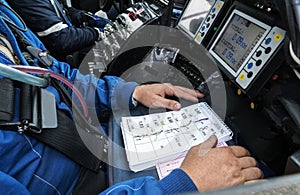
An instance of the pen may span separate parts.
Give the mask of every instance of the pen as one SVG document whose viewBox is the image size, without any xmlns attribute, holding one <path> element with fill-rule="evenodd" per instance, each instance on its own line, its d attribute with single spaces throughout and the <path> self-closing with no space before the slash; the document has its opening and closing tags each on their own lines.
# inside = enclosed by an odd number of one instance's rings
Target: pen
<svg viewBox="0 0 300 195">
<path fill-rule="evenodd" d="M 203 118 L 199 119 L 193 122 L 199 122 L 204 120 L 208 120 L 210 118 Z"/>
</svg>

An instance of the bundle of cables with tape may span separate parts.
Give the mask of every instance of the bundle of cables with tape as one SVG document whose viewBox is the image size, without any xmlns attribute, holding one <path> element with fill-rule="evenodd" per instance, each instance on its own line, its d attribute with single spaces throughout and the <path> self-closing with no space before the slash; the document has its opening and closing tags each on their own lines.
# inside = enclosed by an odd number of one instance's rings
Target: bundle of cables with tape
<svg viewBox="0 0 300 195">
<path fill-rule="evenodd" d="M 300 0 L 285 0 L 287 21 L 289 37 L 288 49 L 290 58 L 291 58 L 291 62 L 290 64 L 298 73 L 299 75 L 300 69 Z"/>
</svg>

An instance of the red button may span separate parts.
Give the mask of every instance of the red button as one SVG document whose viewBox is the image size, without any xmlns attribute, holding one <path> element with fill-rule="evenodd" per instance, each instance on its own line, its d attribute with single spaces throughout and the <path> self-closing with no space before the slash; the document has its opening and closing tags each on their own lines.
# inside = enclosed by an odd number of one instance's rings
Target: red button
<svg viewBox="0 0 300 195">
<path fill-rule="evenodd" d="M 133 12 L 129 12 L 129 16 L 132 21 L 135 21 L 137 18 L 135 13 Z"/>
</svg>

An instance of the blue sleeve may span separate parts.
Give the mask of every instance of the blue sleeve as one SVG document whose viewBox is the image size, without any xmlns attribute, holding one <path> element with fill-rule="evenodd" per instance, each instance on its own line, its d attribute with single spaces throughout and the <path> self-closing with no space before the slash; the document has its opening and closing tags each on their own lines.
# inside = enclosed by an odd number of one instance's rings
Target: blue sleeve
<svg viewBox="0 0 300 195">
<path fill-rule="evenodd" d="M 118 77 L 110 76 L 105 76 L 104 78 L 98 79 L 91 75 L 84 75 L 79 72 L 78 69 L 71 69 L 69 64 L 59 61 L 53 58 L 53 66 L 48 67 L 53 71 L 62 75 L 68 80 L 72 82 L 77 87 L 84 97 L 88 107 L 96 110 L 98 114 L 103 111 L 114 109 L 115 110 L 127 108 L 129 107 L 131 95 L 134 89 L 138 84 L 134 82 L 126 82 Z M 22 53 L 12 32 L 6 30 L 7 38 L 13 46 L 14 50 L 18 57 L 24 65 L 28 64 L 26 60 L 22 55 Z M 44 49 L 45 48 L 41 41 L 29 30 L 23 33 L 24 36 L 29 43 L 39 48 Z M 22 23 L 12 14 L 14 13 L 8 11 L 5 7 L 1 7 L 1 10 L 8 14 L 13 21 L 19 26 L 22 26 Z"/>
<path fill-rule="evenodd" d="M 64 54 L 68 54 L 93 45 L 98 38 L 98 33 L 95 29 L 87 27 L 85 28 L 69 27 L 53 30 L 50 30 L 54 32 L 49 34 L 45 35 L 39 37 L 46 47 L 53 55 Z M 49 0 L 8 0 L 9 5 L 20 15 L 27 25 L 34 33 L 41 32 L 48 30 L 56 24 L 65 22 L 62 18 L 58 17 L 52 5 Z"/>
<path fill-rule="evenodd" d="M 148 194 L 173 194 L 193 192 L 197 191 L 196 187 L 192 181 L 186 173 L 180 169 L 175 169 L 166 177 L 159 181 L 156 180 L 152 177 L 144 177 L 130 180 L 119 183 L 112 186 L 107 189 L 101 193 L 101 195 L 118 194 L 139 194 L 143 195 Z"/>
<path fill-rule="evenodd" d="M 67 54 L 70 53 L 89 47 L 93 46 L 94 44 L 99 38 L 98 32 L 94 29 L 90 27 L 81 27 L 83 28 L 75 27 L 69 27 L 42 37 L 40 36 L 41 41 L 45 44 L 47 48 L 51 53 L 56 54 L 58 50 L 61 55 L 62 51 Z"/>
<path fill-rule="evenodd" d="M 73 7 L 69 7 L 67 8 L 68 12 L 68 15 L 70 18 L 72 22 L 72 24 L 78 27 L 81 27 L 85 21 L 84 17 L 83 17 L 86 12 L 87 11 L 81 10 L 79 10 Z"/>
<path fill-rule="evenodd" d="M 79 72 L 78 69 L 71 69 L 69 65 L 65 63 L 54 60 L 54 64 L 51 68 L 52 70 L 61 74 L 65 76 L 69 80 L 74 83 L 74 86 L 80 91 L 84 98 L 87 104 L 88 108 L 95 109 L 98 114 L 101 112 L 114 110 L 125 109 L 129 108 L 132 93 L 137 85 L 137 83 L 133 82 L 126 82 L 122 79 L 118 77 L 112 76 L 104 76 L 103 78 L 99 79 L 90 74 L 84 75 Z M 76 103 L 76 99 L 74 99 Z"/>
<path fill-rule="evenodd" d="M 23 185 L 18 181 L 9 175 L 1 171 L 0 172 L 0 191 L 7 194 L 13 194 L 26 195 L 30 195 L 29 191 L 26 189 L 24 185 Z"/>
</svg>

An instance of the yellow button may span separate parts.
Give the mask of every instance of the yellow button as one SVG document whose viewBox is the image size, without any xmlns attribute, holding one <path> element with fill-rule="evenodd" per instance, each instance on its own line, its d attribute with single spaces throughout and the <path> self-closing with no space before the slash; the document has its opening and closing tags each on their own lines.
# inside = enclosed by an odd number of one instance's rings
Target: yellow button
<svg viewBox="0 0 300 195">
<path fill-rule="evenodd" d="M 198 33 L 195 39 L 198 40 L 200 40 L 201 36 L 200 33 Z"/>
<path fill-rule="evenodd" d="M 216 6 L 218 10 L 219 9 L 222 7 L 222 4 L 219 4 Z"/>
<path fill-rule="evenodd" d="M 254 102 L 251 102 L 250 104 L 250 108 L 253 109 L 255 109 L 255 105 Z"/>
<path fill-rule="evenodd" d="M 242 90 L 240 89 L 238 89 L 237 92 L 238 95 L 241 95 L 242 94 Z"/>
<path fill-rule="evenodd" d="M 239 77 L 240 80 L 244 80 L 245 78 L 245 74 L 241 74 Z"/>
<path fill-rule="evenodd" d="M 283 34 L 276 34 L 274 38 L 275 41 L 279 41 L 281 39 L 282 35 Z"/>
</svg>

